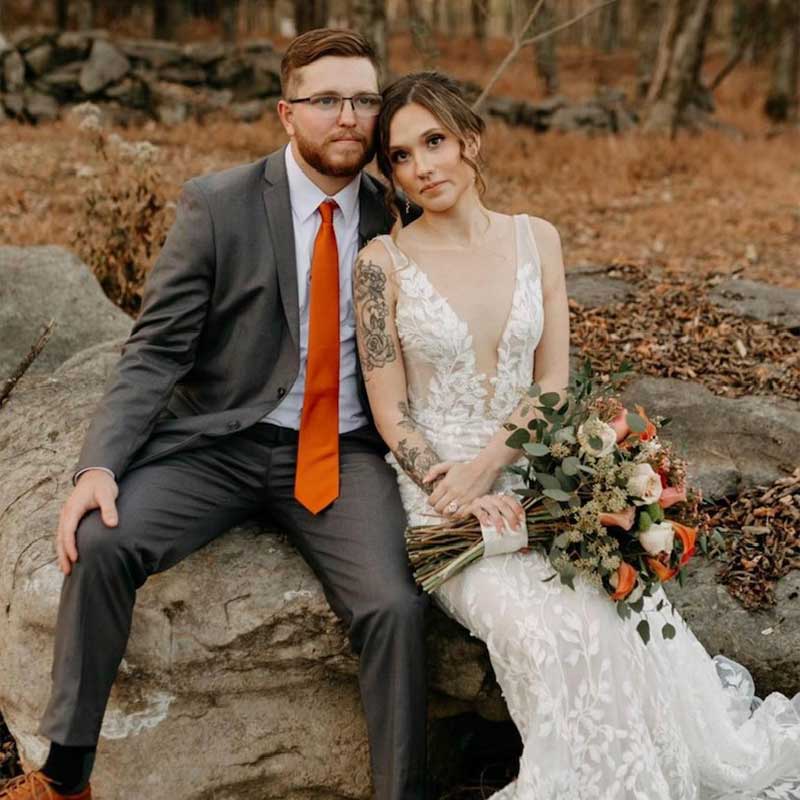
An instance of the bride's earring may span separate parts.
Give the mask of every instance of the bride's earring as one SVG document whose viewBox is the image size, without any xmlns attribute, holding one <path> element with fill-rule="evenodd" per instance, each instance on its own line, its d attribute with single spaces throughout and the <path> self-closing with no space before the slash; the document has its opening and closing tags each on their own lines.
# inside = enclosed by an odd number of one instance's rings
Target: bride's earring
<svg viewBox="0 0 800 800">
<path fill-rule="evenodd" d="M 410 201 L 407 196 L 406 198 L 405 205 L 406 215 L 410 214 L 411 210 L 411 205 Z"/>
</svg>

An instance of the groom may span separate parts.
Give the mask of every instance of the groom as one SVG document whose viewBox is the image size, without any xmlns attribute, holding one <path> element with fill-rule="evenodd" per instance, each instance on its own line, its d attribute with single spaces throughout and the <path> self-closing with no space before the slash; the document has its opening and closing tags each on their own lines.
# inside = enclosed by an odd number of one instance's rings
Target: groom
<svg viewBox="0 0 800 800">
<path fill-rule="evenodd" d="M 267 512 L 290 536 L 321 582 L 331 607 L 346 624 L 352 647 L 360 657 L 360 688 L 369 734 L 375 796 L 383 800 L 423 798 L 426 728 L 423 624 L 427 604 L 410 577 L 404 544 L 405 520 L 393 473 L 383 460 L 385 448 L 372 425 L 357 362 L 351 292 L 351 268 L 359 247 L 391 226 L 380 185 L 361 170 L 370 159 L 379 101 L 376 56 L 366 40 L 354 33 L 324 29 L 303 34 L 290 44 L 281 66 L 283 96 L 277 108 L 291 144 L 261 161 L 188 181 L 180 199 L 175 223 L 148 282 L 143 308 L 87 434 L 71 495 L 62 509 L 56 543 L 59 565 L 65 575 L 57 621 L 52 694 L 39 731 L 52 742 L 46 765 L 0 789 L 0 798 L 90 798 L 89 777 L 109 692 L 126 647 L 137 589 L 153 574 L 169 568 L 234 525 Z"/>
</svg>

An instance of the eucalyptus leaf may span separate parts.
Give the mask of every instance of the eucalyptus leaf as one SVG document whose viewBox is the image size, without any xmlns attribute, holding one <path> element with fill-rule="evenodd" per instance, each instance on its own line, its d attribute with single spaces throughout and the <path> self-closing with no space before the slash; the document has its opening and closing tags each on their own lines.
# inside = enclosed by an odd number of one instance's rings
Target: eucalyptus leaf
<svg viewBox="0 0 800 800">
<path fill-rule="evenodd" d="M 588 440 L 590 447 L 596 451 L 601 451 L 603 447 L 603 442 L 599 437 L 595 436 L 590 436 Z"/>
<path fill-rule="evenodd" d="M 536 456 L 545 456 L 549 454 L 549 447 L 543 443 L 537 442 L 527 442 L 523 444 L 522 449 L 528 454 Z"/>
<path fill-rule="evenodd" d="M 577 457 L 573 456 L 569 456 L 564 458 L 561 464 L 561 468 L 565 475 L 572 476 L 578 473 L 580 463 Z"/>
<path fill-rule="evenodd" d="M 560 483 L 556 477 L 543 472 L 535 472 L 536 479 L 545 489 L 560 490 L 561 488 Z"/>
<path fill-rule="evenodd" d="M 662 637 L 665 639 L 672 639 L 676 634 L 676 630 L 674 626 L 670 623 L 666 623 L 662 628 Z"/>
<path fill-rule="evenodd" d="M 553 544 L 560 549 L 566 548 L 569 543 L 569 539 L 568 534 L 565 532 L 560 534 L 553 540 Z"/>
<path fill-rule="evenodd" d="M 634 602 L 628 604 L 632 611 L 639 613 L 642 611 L 644 606 L 644 602 L 642 598 Z"/>
<path fill-rule="evenodd" d="M 623 620 L 629 618 L 631 613 L 630 609 L 628 606 L 628 604 L 623 601 L 618 601 L 616 604 L 616 609 L 618 614 Z"/>
<path fill-rule="evenodd" d="M 557 501 L 565 502 L 570 500 L 572 496 L 566 492 L 560 489 L 544 489 L 543 494 L 548 497 Z"/>
<path fill-rule="evenodd" d="M 644 419 L 636 413 L 632 412 L 627 412 L 626 419 L 627 423 L 631 430 L 637 433 L 643 433 L 646 429 L 646 423 Z"/>
<path fill-rule="evenodd" d="M 541 388 L 538 384 L 534 383 L 528 388 L 527 393 L 529 397 L 537 397 L 541 392 Z"/>
<path fill-rule="evenodd" d="M 519 428 L 507 438 L 505 444 L 512 449 L 518 449 L 522 447 L 522 445 L 530 441 L 530 433 L 525 428 Z"/>
<path fill-rule="evenodd" d="M 650 628 L 649 623 L 645 620 L 641 620 L 638 625 L 636 629 L 643 641 L 645 645 L 648 644 L 650 637 Z"/>
<path fill-rule="evenodd" d="M 558 403 L 561 398 L 559 394 L 555 392 L 547 392 L 539 396 L 539 402 L 544 406 L 550 407 L 554 407 Z"/>
</svg>

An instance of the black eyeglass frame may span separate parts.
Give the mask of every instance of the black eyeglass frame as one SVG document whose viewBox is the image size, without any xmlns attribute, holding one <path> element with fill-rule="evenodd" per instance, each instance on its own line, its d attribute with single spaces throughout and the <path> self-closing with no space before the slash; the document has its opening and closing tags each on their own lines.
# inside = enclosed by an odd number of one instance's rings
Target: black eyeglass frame
<svg viewBox="0 0 800 800">
<path fill-rule="evenodd" d="M 322 92 L 311 96 L 298 98 L 288 98 L 287 102 L 291 104 L 296 103 L 311 103 L 315 98 L 332 97 L 338 97 L 340 101 L 338 111 L 340 114 L 346 101 L 350 101 L 351 108 L 354 114 L 358 114 L 354 102 L 355 98 L 363 97 L 376 98 L 379 102 L 378 110 L 375 115 L 380 112 L 380 106 L 383 100 L 382 96 L 378 93 L 363 92 L 352 96 L 342 96 L 332 92 L 328 93 Z"/>
</svg>

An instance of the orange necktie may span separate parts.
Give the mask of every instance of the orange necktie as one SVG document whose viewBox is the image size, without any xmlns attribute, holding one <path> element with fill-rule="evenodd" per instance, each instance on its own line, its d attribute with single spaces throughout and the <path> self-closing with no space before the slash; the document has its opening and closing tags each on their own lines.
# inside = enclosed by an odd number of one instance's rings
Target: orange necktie
<svg viewBox="0 0 800 800">
<path fill-rule="evenodd" d="M 339 298 L 339 274 L 338 253 L 332 215 L 337 205 L 332 201 L 325 201 L 319 206 L 322 222 L 315 241 L 311 266 L 309 330 L 305 386 L 299 436 L 295 488 L 295 498 L 315 515 L 337 498 L 339 493 L 339 361 L 340 357 Z"/>
</svg>

